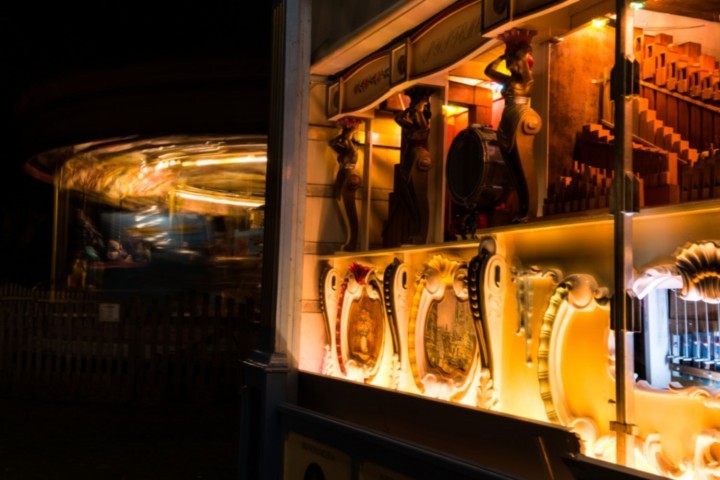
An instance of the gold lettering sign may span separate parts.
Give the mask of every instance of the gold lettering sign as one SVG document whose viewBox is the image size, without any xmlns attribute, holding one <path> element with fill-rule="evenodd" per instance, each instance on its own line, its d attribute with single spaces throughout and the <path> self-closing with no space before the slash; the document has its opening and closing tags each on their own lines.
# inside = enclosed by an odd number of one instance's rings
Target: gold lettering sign
<svg viewBox="0 0 720 480">
<path fill-rule="evenodd" d="M 410 57 L 410 77 L 416 77 L 434 72 L 446 67 L 460 60 L 471 53 L 487 41 L 482 35 L 482 1 L 478 0 L 470 3 L 458 10 L 451 13 L 442 19 L 419 32 L 411 38 L 412 55 Z"/>
<path fill-rule="evenodd" d="M 356 70 L 343 80 L 342 111 L 348 112 L 365 107 L 380 97 L 390 89 L 390 57 L 389 53 L 383 53 L 382 55 L 366 63 Z"/>
</svg>

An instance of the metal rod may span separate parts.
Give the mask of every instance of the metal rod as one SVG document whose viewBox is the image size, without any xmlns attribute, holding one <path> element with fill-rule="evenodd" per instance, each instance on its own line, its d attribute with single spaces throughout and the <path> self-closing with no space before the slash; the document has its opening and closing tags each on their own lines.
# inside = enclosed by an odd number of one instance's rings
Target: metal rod
<svg viewBox="0 0 720 480">
<path fill-rule="evenodd" d="M 695 361 L 702 361 L 702 354 L 699 323 L 698 306 L 698 301 L 694 302 L 694 318 L 695 322 L 694 335 L 694 354 L 693 356 Z"/>
<path fill-rule="evenodd" d="M 616 433 L 616 458 L 619 465 L 633 466 L 634 424 L 634 353 L 633 332 L 628 329 L 631 300 L 628 292 L 633 282 L 633 229 L 632 216 L 639 208 L 637 186 L 633 172 L 632 151 L 632 104 L 634 93 L 631 88 L 633 75 L 633 17 L 627 0 L 616 0 L 615 62 L 612 86 L 612 95 L 615 105 L 615 131 L 614 174 L 612 200 L 612 211 L 614 218 L 614 270 L 612 315 L 615 343 L 616 371 L 615 391 L 616 399 L 615 420 L 612 426 Z"/>
<path fill-rule="evenodd" d="M 372 200 L 372 178 L 371 174 L 373 166 L 373 142 L 372 138 L 373 134 L 373 119 L 365 119 L 365 142 L 364 146 L 362 196 L 362 207 L 361 220 L 359 228 L 360 244 L 361 251 L 366 251 L 370 249 L 370 228 Z"/>
<path fill-rule="evenodd" d="M 705 360 L 703 363 L 703 369 L 709 370 L 712 365 L 713 361 L 712 343 L 710 339 L 710 314 L 707 302 L 703 302 L 703 306 L 705 307 Z"/>
<path fill-rule="evenodd" d="M 684 319 L 684 324 L 683 347 L 684 345 L 683 352 L 683 359 L 687 360 L 691 358 L 690 352 L 688 324 L 687 302 L 683 299 Z"/>
<path fill-rule="evenodd" d="M 673 289 L 672 292 L 673 292 L 674 304 L 675 335 L 674 339 L 672 343 L 673 354 L 673 358 L 677 358 L 681 357 L 680 333 L 679 328 L 678 302 L 677 289 Z M 676 346 L 675 341 L 678 341 Z"/>
<path fill-rule="evenodd" d="M 711 349 L 712 344 L 711 340 L 710 331 L 710 324 L 709 317 L 708 304 L 704 303 L 705 314 L 706 326 L 706 357 L 708 361 L 714 360 L 714 353 Z"/>
<path fill-rule="evenodd" d="M 720 339 L 720 303 L 715 304 L 715 328 L 713 336 L 713 345 L 714 357 L 716 360 L 716 364 L 720 364 L 720 351 L 718 351 L 718 342 Z"/>
</svg>

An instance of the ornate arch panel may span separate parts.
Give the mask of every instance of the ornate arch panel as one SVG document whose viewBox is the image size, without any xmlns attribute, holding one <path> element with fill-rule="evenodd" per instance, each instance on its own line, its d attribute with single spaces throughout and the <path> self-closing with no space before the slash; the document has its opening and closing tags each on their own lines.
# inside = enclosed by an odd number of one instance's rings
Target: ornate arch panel
<svg viewBox="0 0 720 480">
<path fill-rule="evenodd" d="M 612 380 L 609 344 L 610 334 L 610 314 L 607 290 L 599 288 L 595 279 L 591 275 L 577 274 L 566 277 L 557 287 L 544 314 L 538 349 L 538 377 L 540 392 L 548 419 L 552 422 L 570 426 L 579 418 L 588 417 L 594 422 L 602 422 L 608 414 L 601 405 L 607 404 L 614 392 L 614 384 Z"/>
<path fill-rule="evenodd" d="M 330 375 L 337 375 L 356 381 L 397 387 L 399 371 L 398 360 L 399 345 L 397 325 L 392 317 L 388 316 L 388 305 L 384 293 L 386 287 L 382 274 L 375 267 L 353 262 L 341 278 L 337 269 L 330 267 L 325 268 L 321 276 L 321 303 L 324 316 L 327 342 L 323 373 Z"/>
<path fill-rule="evenodd" d="M 478 342 L 469 301 L 467 264 L 437 254 L 427 263 L 423 272 L 416 282 L 413 303 L 410 314 L 408 337 L 409 362 L 416 386 L 424 394 L 446 400 L 456 400 L 465 395 L 472 383 L 480 362 Z"/>
</svg>

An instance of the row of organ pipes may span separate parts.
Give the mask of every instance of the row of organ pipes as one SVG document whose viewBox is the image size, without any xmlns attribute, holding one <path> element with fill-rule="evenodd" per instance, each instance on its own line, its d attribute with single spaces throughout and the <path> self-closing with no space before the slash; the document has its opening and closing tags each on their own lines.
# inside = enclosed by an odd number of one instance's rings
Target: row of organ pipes
<svg viewBox="0 0 720 480">
<path fill-rule="evenodd" d="M 693 42 L 675 43 L 672 35 L 661 33 L 650 35 L 636 28 L 634 54 L 639 63 L 639 94 L 633 101 L 633 168 L 641 187 L 641 206 L 646 207 L 709 199 L 720 198 L 720 131 L 715 127 L 720 121 L 720 70 L 717 58 L 703 53 L 701 44 Z M 585 125 L 577 136 L 571 165 L 565 168 L 559 178 L 550 179 L 543 207 L 544 215 L 564 214 L 606 207 L 609 196 L 607 187 L 612 175 L 614 106 L 611 98 L 610 69 L 609 65 L 598 82 L 603 86 L 600 118 L 598 122 Z"/>
<path fill-rule="evenodd" d="M 709 379 L 713 381 L 720 379 L 720 373 L 711 376 L 708 372 L 720 372 L 720 329 L 718 321 L 720 317 L 720 304 L 703 301 L 684 301 L 677 290 L 668 290 L 668 310 L 669 316 L 668 327 L 670 340 L 669 344 L 668 363 L 671 370 L 681 377 L 688 376 Z"/>
</svg>

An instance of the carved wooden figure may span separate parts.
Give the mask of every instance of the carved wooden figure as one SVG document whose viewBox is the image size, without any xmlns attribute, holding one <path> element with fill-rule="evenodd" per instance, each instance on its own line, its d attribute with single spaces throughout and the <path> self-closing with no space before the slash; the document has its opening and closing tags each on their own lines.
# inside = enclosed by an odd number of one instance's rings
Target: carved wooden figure
<svg viewBox="0 0 720 480">
<path fill-rule="evenodd" d="M 534 80 L 531 69 L 533 64 L 531 41 L 536 32 L 514 28 L 498 36 L 506 45 L 505 53 L 486 66 L 485 74 L 491 79 L 503 85 L 502 94 L 505 100 L 505 105 L 498 130 L 498 138 L 503 156 L 514 177 L 517 187 L 519 203 L 518 221 L 524 221 L 535 217 L 537 212 L 538 198 L 537 182 L 533 152 L 533 142 L 542 125 L 541 117 L 529 106 Z M 499 71 L 498 66 L 504 60 L 510 75 Z"/>
<path fill-rule="evenodd" d="M 330 140 L 330 146 L 338 155 L 337 159 L 339 167 L 334 186 L 333 193 L 342 215 L 346 237 L 342 250 L 349 251 L 357 251 L 359 247 L 359 225 L 357 209 L 355 199 L 356 192 L 361 185 L 361 177 L 354 171 L 358 160 L 358 146 L 354 137 L 361 120 L 353 117 L 345 117 L 337 121 L 343 129 L 339 135 Z"/>
<path fill-rule="evenodd" d="M 433 163 L 428 148 L 428 138 L 430 131 L 430 121 L 431 115 L 429 101 L 432 89 L 416 87 L 405 92 L 411 99 L 411 105 L 396 116 L 395 121 L 402 127 L 401 158 L 399 165 L 395 165 L 394 180 L 394 188 L 390 200 L 388 220 L 383 236 L 383 242 L 386 247 L 398 246 L 402 244 L 421 244 L 427 241 L 429 220 L 428 185 L 428 175 Z"/>
</svg>

